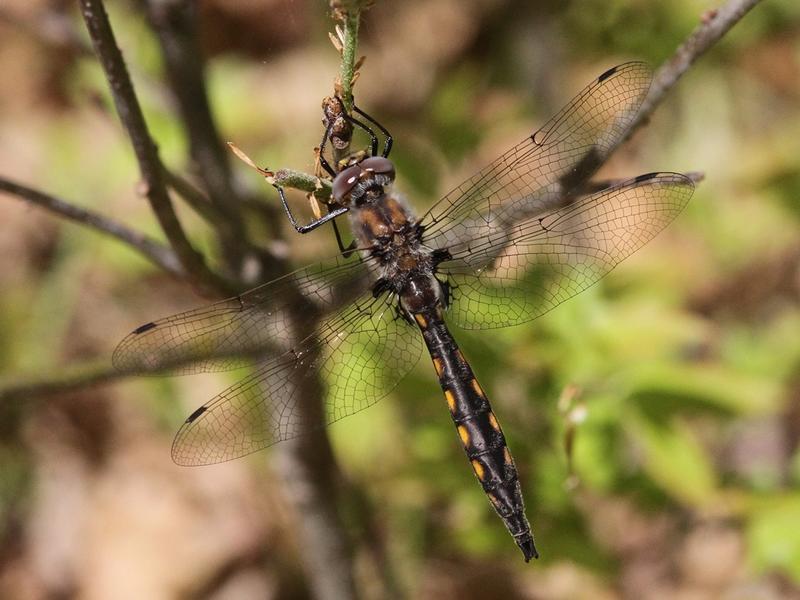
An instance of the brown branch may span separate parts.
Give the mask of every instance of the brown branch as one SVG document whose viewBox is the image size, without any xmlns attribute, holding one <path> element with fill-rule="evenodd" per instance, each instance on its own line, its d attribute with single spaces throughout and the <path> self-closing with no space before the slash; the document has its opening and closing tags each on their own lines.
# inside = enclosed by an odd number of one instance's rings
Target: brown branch
<svg viewBox="0 0 800 600">
<path fill-rule="evenodd" d="M 44 209 L 54 214 L 83 225 L 114 238 L 130 246 L 156 265 L 176 277 L 185 277 L 185 273 L 175 254 L 172 250 L 153 239 L 110 218 L 81 207 L 76 206 L 56 197 L 12 181 L 0 176 L 0 190 Z"/>
<path fill-rule="evenodd" d="M 219 212 L 205 193 L 184 177 L 169 169 L 165 168 L 164 175 L 166 184 L 176 193 L 200 216 L 209 224 L 214 225 L 218 223 L 222 218 Z"/>
<path fill-rule="evenodd" d="M 149 133 L 129 75 L 109 22 L 102 0 L 80 0 L 79 4 L 97 56 L 105 72 L 119 116 L 130 138 L 138 162 L 146 196 L 166 236 L 184 268 L 187 278 L 199 287 L 212 294 L 217 294 L 222 290 L 228 293 L 233 291 L 231 286 L 208 268 L 201 254 L 196 251 L 188 240 L 175 213 L 164 182 L 163 167 L 159 158 L 157 149 Z"/>
<path fill-rule="evenodd" d="M 108 360 L 100 360 L 77 365 L 73 365 L 57 370 L 48 370 L 46 375 L 34 377 L 27 379 L 22 378 L 15 380 L 5 377 L 0 382 L 0 402 L 27 401 L 84 389 L 96 384 L 113 381 L 130 375 L 130 373 L 121 372 L 110 365 Z"/>
<path fill-rule="evenodd" d="M 207 93 L 201 49 L 197 37 L 197 9 L 196 2 L 184 0 L 139 0 L 157 36 L 166 68 L 167 78 L 181 114 L 181 120 L 188 138 L 190 154 L 198 169 L 198 175 L 203 180 L 207 194 L 218 215 L 216 229 L 229 267 L 236 271 L 248 246 L 240 210 L 242 201 L 234 185 L 227 151 L 219 135 L 212 113 Z"/>
<path fill-rule="evenodd" d="M 727 33 L 748 12 L 762 0 L 730 0 L 721 7 L 707 12 L 703 17 L 701 24 L 697 26 L 684 43 L 680 45 L 673 56 L 656 71 L 648 94 L 631 129 L 631 133 L 648 122 L 652 113 L 676 84 L 678 80 L 689 68 L 696 61 Z"/>
</svg>

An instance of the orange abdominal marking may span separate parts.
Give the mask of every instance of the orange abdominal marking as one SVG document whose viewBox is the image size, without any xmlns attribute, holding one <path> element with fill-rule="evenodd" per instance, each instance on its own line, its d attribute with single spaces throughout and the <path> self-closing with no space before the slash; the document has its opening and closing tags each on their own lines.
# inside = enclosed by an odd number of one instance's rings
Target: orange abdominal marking
<svg viewBox="0 0 800 600">
<path fill-rule="evenodd" d="M 504 456 L 505 464 L 508 465 L 513 465 L 513 459 L 508 448 L 506 446 L 504 449 Z"/>
<path fill-rule="evenodd" d="M 437 374 L 437 376 L 441 377 L 443 371 L 443 367 L 441 359 L 435 357 L 431 360 L 433 360 L 433 364 Z"/>
<path fill-rule="evenodd" d="M 451 413 L 454 413 L 456 408 L 456 402 L 454 394 L 449 390 L 445 390 L 444 393 L 447 403 Z"/>
<path fill-rule="evenodd" d="M 477 395 L 481 398 L 485 398 L 485 395 L 480 385 L 477 380 L 473 378 L 472 382 L 471 383 L 473 388 Z"/>
<path fill-rule="evenodd" d="M 488 419 L 491 426 L 495 431 L 500 432 L 500 427 L 498 422 L 493 412 L 489 412 L 488 415 Z"/>
<path fill-rule="evenodd" d="M 485 470 L 483 465 L 476 459 L 471 461 L 474 470 L 479 480 L 483 481 L 485 474 Z"/>
<path fill-rule="evenodd" d="M 428 324 L 426 319 L 422 314 L 418 313 L 414 315 L 415 319 L 421 328 L 427 328 Z"/>
<path fill-rule="evenodd" d="M 463 444 L 465 447 L 469 446 L 470 440 L 470 436 L 469 432 L 463 425 L 459 425 L 457 428 L 458 433 L 461 439 Z"/>
</svg>

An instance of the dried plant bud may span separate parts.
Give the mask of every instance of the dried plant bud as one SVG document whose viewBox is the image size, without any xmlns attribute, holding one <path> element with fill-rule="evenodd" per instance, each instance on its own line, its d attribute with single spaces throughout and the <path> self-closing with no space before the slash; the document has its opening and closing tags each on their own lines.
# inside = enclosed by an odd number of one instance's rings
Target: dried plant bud
<svg viewBox="0 0 800 600">
<path fill-rule="evenodd" d="M 349 13 L 366 10 L 370 8 L 374 4 L 374 0 L 330 0 L 330 7 L 334 17 L 339 20 L 343 19 L 347 13 Z"/>
<path fill-rule="evenodd" d="M 308 192 L 307 196 L 311 209 L 316 219 L 320 219 L 322 215 L 321 213 L 319 201 L 315 197 L 313 192 Z"/>
<path fill-rule="evenodd" d="M 275 173 L 266 169 L 257 166 L 253 160 L 248 155 L 232 142 L 227 142 L 227 144 L 233 153 L 243 162 L 250 167 L 262 174 L 271 185 L 274 181 Z"/>
<path fill-rule="evenodd" d="M 343 54 L 343 46 L 340 40 L 332 32 L 328 32 L 329 38 L 332 44 L 339 54 Z"/>
<path fill-rule="evenodd" d="M 344 116 L 345 112 L 345 108 L 341 98 L 334 96 L 324 98 L 322 105 L 324 116 L 323 123 L 326 129 L 330 128 L 330 140 L 333 147 L 339 151 L 349 146 L 352 136 L 353 131 L 351 123 Z"/>
</svg>

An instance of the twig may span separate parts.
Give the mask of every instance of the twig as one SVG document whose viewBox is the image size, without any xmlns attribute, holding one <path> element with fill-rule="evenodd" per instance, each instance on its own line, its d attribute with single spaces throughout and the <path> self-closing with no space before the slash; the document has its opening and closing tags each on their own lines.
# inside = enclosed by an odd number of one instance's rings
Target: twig
<svg viewBox="0 0 800 600">
<path fill-rule="evenodd" d="M 210 201 L 217 210 L 216 229 L 229 267 L 236 272 L 248 245 L 245 230 L 241 216 L 241 200 L 233 183 L 228 156 L 216 127 L 207 95 L 201 49 L 197 39 L 197 9 L 196 2 L 184 0 L 139 0 L 160 43 L 169 83 L 181 114 L 181 120 L 188 138 L 190 154 L 198 168 L 198 175 L 203 181 Z"/>
<path fill-rule="evenodd" d="M 673 56 L 656 71 L 648 95 L 645 99 L 635 121 L 631 127 L 631 133 L 648 122 L 651 115 L 667 94 L 691 65 L 717 42 L 748 12 L 762 0 L 730 0 L 719 8 L 707 12 L 703 17 L 701 24 L 697 26 L 684 43 L 680 45 Z"/>
<path fill-rule="evenodd" d="M 205 193 L 184 177 L 169 169 L 165 168 L 164 175 L 166 184 L 183 199 L 199 215 L 210 224 L 214 225 L 218 223 L 222 218 L 217 209 Z"/>
<path fill-rule="evenodd" d="M 0 384 L 0 402 L 25 401 L 84 389 L 93 385 L 122 378 L 130 375 L 112 367 L 106 359 L 77 365 L 73 365 L 54 371 L 47 371 L 44 376 L 14 381 L 4 377 Z"/>
<path fill-rule="evenodd" d="M 356 58 L 361 7 L 358 3 L 352 3 L 356 5 L 341 10 L 342 34 L 341 38 L 342 46 L 342 58 L 340 70 L 340 80 L 341 90 L 340 94 L 347 112 L 352 111 L 353 103 L 353 87 L 357 77 Z"/>
<path fill-rule="evenodd" d="M 330 201 L 332 190 L 332 183 L 319 177 L 291 169 L 281 169 L 273 172 L 265 168 L 260 167 L 242 150 L 232 142 L 228 142 L 229 148 L 242 162 L 263 176 L 268 184 L 304 191 L 311 195 L 320 203 L 326 204 Z"/>
<path fill-rule="evenodd" d="M 331 135 L 335 162 L 349 153 L 350 139 L 352 135 L 352 126 L 339 114 L 343 111 L 350 112 L 353 106 L 353 87 L 358 77 L 358 70 L 364 59 L 356 59 L 359 26 L 361 13 L 370 3 L 365 0 L 331 0 L 332 15 L 341 25 L 336 28 L 337 35 L 331 34 L 331 39 L 342 57 L 339 74 L 334 85 L 336 96 L 323 100 L 324 122 L 332 128 Z M 330 182 L 313 175 L 289 169 L 283 169 L 273 172 L 259 167 L 242 151 L 229 141 L 228 146 L 241 160 L 264 175 L 270 184 L 277 184 L 283 187 L 301 190 L 314 195 L 315 199 L 324 204 L 330 200 Z M 342 98 L 340 103 L 337 98 Z M 338 121 L 334 126 L 333 121 Z"/>
<path fill-rule="evenodd" d="M 274 176 L 270 182 L 284 187 L 288 187 L 314 194 L 319 200 L 325 202 L 330 198 L 332 189 L 330 181 L 321 179 L 303 172 L 297 171 L 290 169 L 281 169 L 275 172 Z"/>
<path fill-rule="evenodd" d="M 221 291 L 232 292 L 232 287 L 207 267 L 202 256 L 190 244 L 174 211 L 164 182 L 163 167 L 159 158 L 157 149 L 149 133 L 122 56 L 113 34 L 102 0 L 80 0 L 79 4 L 97 56 L 105 72 L 119 116 L 129 135 L 138 162 L 146 196 L 163 230 L 186 272 L 186 277 L 196 285 L 215 295 Z"/>
<path fill-rule="evenodd" d="M 59 216 L 83 225 L 110 236 L 132 247 L 149 260 L 167 272 L 181 278 L 185 277 L 185 273 L 177 257 L 173 251 L 155 240 L 112 219 L 84 208 L 76 206 L 56 197 L 1 177 L 0 178 L 0 190 L 7 192 Z"/>
</svg>

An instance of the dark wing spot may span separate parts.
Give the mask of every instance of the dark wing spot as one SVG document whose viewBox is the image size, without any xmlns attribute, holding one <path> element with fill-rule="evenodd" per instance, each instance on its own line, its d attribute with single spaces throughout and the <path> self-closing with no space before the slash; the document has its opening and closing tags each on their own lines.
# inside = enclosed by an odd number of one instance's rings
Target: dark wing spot
<svg viewBox="0 0 800 600">
<path fill-rule="evenodd" d="M 598 82 L 602 82 L 610 77 L 617 71 L 619 67 L 617 66 L 616 66 L 609 69 L 600 75 L 597 80 Z"/>
<path fill-rule="evenodd" d="M 194 421 L 205 412 L 206 412 L 207 408 L 206 406 L 202 406 L 196 410 L 186 419 L 186 423 L 191 423 Z"/>
<path fill-rule="evenodd" d="M 156 327 L 157 326 L 155 322 L 150 322 L 139 327 L 133 331 L 133 334 L 140 334 L 150 330 Z"/>
<path fill-rule="evenodd" d="M 634 180 L 634 183 L 639 183 L 647 181 L 655 178 L 660 174 L 656 172 L 650 172 L 652 173 L 648 173 L 637 176 Z"/>
</svg>

